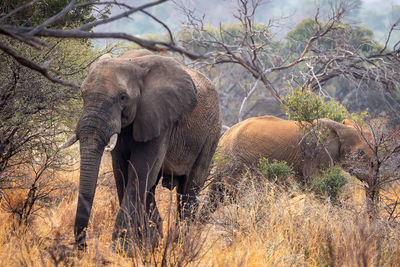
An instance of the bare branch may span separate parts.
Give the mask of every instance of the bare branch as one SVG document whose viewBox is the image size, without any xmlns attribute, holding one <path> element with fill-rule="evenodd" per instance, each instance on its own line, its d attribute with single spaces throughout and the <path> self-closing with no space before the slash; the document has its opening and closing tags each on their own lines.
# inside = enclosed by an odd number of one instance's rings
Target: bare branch
<svg viewBox="0 0 400 267">
<path fill-rule="evenodd" d="M 0 24 L 0 34 L 7 36 L 11 38 L 27 44 L 38 49 L 49 45 L 39 37 L 50 37 L 63 39 L 66 38 L 99 38 L 103 39 L 107 38 L 125 40 L 130 41 L 152 51 L 164 51 L 169 50 L 174 51 L 193 59 L 204 58 L 204 56 L 191 52 L 175 44 L 172 32 L 167 25 L 147 11 L 145 9 L 167 2 L 169 0 L 160 0 L 147 3 L 137 7 L 133 7 L 117 1 L 108 1 L 76 3 L 76 0 L 72 0 L 59 12 L 55 15 L 47 19 L 40 25 L 33 27 L 26 27 Z M 170 38 L 169 42 L 150 40 L 143 39 L 123 32 L 95 32 L 87 31 L 96 26 L 103 25 L 131 15 L 136 12 L 141 12 L 161 25 L 167 31 Z M 90 6 L 103 6 L 106 5 L 111 5 L 123 7 L 128 10 L 105 19 L 98 19 L 73 29 L 51 29 L 47 27 L 64 17 L 73 10 Z M 32 68 L 51 80 L 51 81 L 70 86 L 76 86 L 75 84 L 63 81 L 50 75 L 49 72 L 56 72 L 48 69 L 20 55 L 10 47 L 3 43 L 0 48 L 2 50 L 16 59 L 21 64 L 27 67 Z M 38 3 L 41 0 L 35 0 L 17 8 L 0 19 L 1 22 L 23 9 Z"/>
<path fill-rule="evenodd" d="M 388 35 L 386 39 L 385 44 L 381 51 L 379 52 L 380 54 L 384 52 L 387 48 L 389 40 L 390 42 L 391 35 L 396 26 L 400 23 L 400 17 L 399 17 L 396 22 L 392 25 L 389 31 Z M 394 48 L 395 50 L 395 47 Z"/>
<path fill-rule="evenodd" d="M 167 30 L 170 40 L 171 43 L 175 43 L 172 32 L 171 31 L 167 25 L 163 22 L 148 12 L 144 10 L 141 10 L 141 12 L 145 14 L 163 26 L 165 30 Z"/>
<path fill-rule="evenodd" d="M 146 4 L 145 4 L 137 8 L 133 8 L 127 11 L 109 18 L 101 20 L 97 20 L 86 24 L 79 27 L 78 30 L 84 31 L 100 25 L 109 23 L 116 20 L 120 19 L 124 17 L 127 17 L 132 14 L 138 11 L 140 11 L 146 8 L 158 5 L 167 1 L 168 0 L 160 0 L 158 1 L 153 2 Z"/>
<path fill-rule="evenodd" d="M 53 23 L 66 15 L 69 11 L 73 9 L 74 3 L 75 5 L 76 0 L 72 0 L 64 9 L 57 14 L 52 17 L 48 19 L 40 25 L 33 29 L 29 32 L 28 31 L 27 36 L 33 36 L 40 31 Z"/>
</svg>

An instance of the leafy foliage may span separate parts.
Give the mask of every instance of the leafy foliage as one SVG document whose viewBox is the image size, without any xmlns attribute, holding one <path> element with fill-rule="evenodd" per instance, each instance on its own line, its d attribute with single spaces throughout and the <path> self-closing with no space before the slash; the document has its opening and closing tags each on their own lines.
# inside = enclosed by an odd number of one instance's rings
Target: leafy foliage
<svg viewBox="0 0 400 267">
<path fill-rule="evenodd" d="M 343 187 L 347 182 L 344 176 L 340 167 L 337 166 L 330 168 L 321 171 L 320 176 L 316 177 L 312 180 L 312 188 L 315 193 L 319 196 L 327 195 L 330 199 L 332 203 L 338 203 L 339 199 L 339 195 L 343 188 Z"/>
<path fill-rule="evenodd" d="M 284 96 L 285 103 L 281 106 L 287 113 L 289 119 L 297 121 L 302 122 L 302 121 L 312 123 L 314 120 L 322 118 L 328 118 L 338 122 L 342 121 L 349 116 L 347 110 L 344 106 L 337 102 L 332 100 L 326 101 L 322 95 L 315 93 L 308 89 L 303 91 L 299 90 L 291 90 L 285 98 Z"/>
<path fill-rule="evenodd" d="M 345 37 L 347 42 L 359 50 L 365 55 L 373 54 L 379 52 L 383 47 L 378 42 L 374 40 L 374 35 L 372 30 L 359 26 L 351 26 L 350 24 L 342 23 L 337 25 L 337 29 L 318 40 L 316 44 L 321 51 L 325 53 L 330 53 L 335 52 L 335 48 L 340 47 L 340 43 Z M 307 41 L 318 30 L 318 25 L 315 20 L 311 18 L 307 18 L 300 22 L 294 29 L 287 33 L 286 38 L 288 40 L 287 44 L 290 51 L 298 54 L 303 51 Z"/>
<path fill-rule="evenodd" d="M 42 0 L 35 4 L 20 11 L 5 22 L 8 24 L 30 26 L 38 25 L 61 11 L 69 4 L 70 0 Z M 65 15 L 62 19 L 52 24 L 51 27 L 57 28 L 70 27 L 70 26 L 84 24 L 92 21 L 96 19 L 92 10 L 92 6 L 88 5 L 89 6 L 74 10 Z M 5 14 L 24 4 L 27 4 L 31 0 L 17 0 L 7 1 L 8 0 L 0 2 L 0 14 Z M 104 17 L 109 13 L 109 9 L 107 7 L 99 13 Z M 82 0 L 77 0 L 76 3 L 83 3 L 88 1 Z M 94 2 L 99 2 L 99 0 L 95 0 Z"/>
<path fill-rule="evenodd" d="M 260 172 L 264 177 L 268 177 L 270 179 L 275 179 L 282 180 L 289 176 L 289 175 L 293 174 L 293 168 L 287 165 L 288 164 L 284 161 L 273 160 L 272 162 L 265 158 L 261 158 L 259 161 L 258 168 Z"/>
<path fill-rule="evenodd" d="M 55 138 L 60 132 L 64 132 L 76 119 L 78 109 L 81 103 L 79 88 L 66 88 L 60 85 L 55 85 L 36 72 L 21 66 L 4 53 L 0 53 L 0 68 L 2 75 L 0 81 L 3 87 L 0 93 L 0 172 L 9 167 L 32 159 L 32 153 L 43 151 L 43 147 L 56 149 Z M 87 42 L 78 40 L 59 41 L 53 40 L 46 40 L 52 45 L 45 51 L 38 51 L 18 43 L 12 43 L 13 47 L 26 57 L 35 58 L 43 64 L 49 64 L 67 80 L 80 83 L 86 74 L 88 66 L 98 55 Z"/>
<path fill-rule="evenodd" d="M 308 89 L 303 91 L 299 90 L 291 90 L 286 97 L 284 97 L 285 102 L 282 104 L 282 108 L 287 114 L 289 119 L 302 122 L 314 123 L 315 120 L 323 118 L 327 118 L 337 122 L 341 122 L 345 119 L 350 119 L 360 123 L 368 116 L 368 112 L 366 111 L 359 113 L 349 113 L 345 107 L 337 101 L 331 100 L 326 101 L 323 95 L 315 93 Z"/>
<path fill-rule="evenodd" d="M 29 162 L 38 158 L 42 158 L 42 152 L 49 156 L 57 147 L 55 143 L 57 135 L 67 130 L 76 119 L 76 112 L 81 103 L 79 88 L 68 88 L 50 82 L 40 74 L 28 68 L 23 67 L 5 52 L 0 52 L 0 71 L 3 75 L 0 78 L 2 89 L 0 93 L 0 173 L 10 167 Z M 13 48 L 19 55 L 32 60 L 45 67 L 51 68 L 56 75 L 66 81 L 80 83 L 86 74 L 88 66 L 98 55 L 88 40 L 57 40 L 48 38 L 42 39 L 49 45 L 40 51 L 10 38 L 3 36 L 0 41 L 7 46 Z M 65 8 L 71 2 L 67 0 L 43 0 L 27 6 L 5 20 L 4 23 L 13 25 L 34 26 L 39 25 Z M 53 28 L 66 28 L 81 25 L 95 20 L 92 4 L 71 11 L 62 18 L 49 26 Z M 32 1 L 24 0 L 2 1 L 0 5 L 0 14 L 6 14 L 19 7 Z M 108 11 L 107 6 L 96 14 L 105 17 Z M 84 3 L 84 0 L 77 0 L 77 3 Z"/>
</svg>

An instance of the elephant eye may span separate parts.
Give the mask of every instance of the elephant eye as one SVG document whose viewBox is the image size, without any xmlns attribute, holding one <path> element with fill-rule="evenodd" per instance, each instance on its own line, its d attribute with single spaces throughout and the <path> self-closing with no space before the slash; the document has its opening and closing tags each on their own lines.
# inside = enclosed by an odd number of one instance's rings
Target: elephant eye
<svg viewBox="0 0 400 267">
<path fill-rule="evenodd" d="M 121 94 L 119 97 L 119 99 L 121 102 L 122 103 L 126 102 L 128 100 L 128 96 L 125 94 Z"/>
</svg>

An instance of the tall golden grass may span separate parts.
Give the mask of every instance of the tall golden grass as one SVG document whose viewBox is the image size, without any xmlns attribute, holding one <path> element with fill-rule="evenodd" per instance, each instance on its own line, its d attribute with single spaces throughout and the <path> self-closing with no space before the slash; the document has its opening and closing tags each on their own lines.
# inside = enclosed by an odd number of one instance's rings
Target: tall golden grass
<svg viewBox="0 0 400 267">
<path fill-rule="evenodd" d="M 238 192 L 237 201 L 227 201 L 217 211 L 206 224 L 182 225 L 179 229 L 175 227 L 175 193 L 161 187 L 157 189 L 157 202 L 163 218 L 163 235 L 156 249 L 139 252 L 130 257 L 121 253 L 114 252 L 111 237 L 116 214 L 119 208 L 111 172 L 110 162 L 106 159 L 101 171 L 88 232 L 88 249 L 84 252 L 74 249 L 73 226 L 75 214 L 78 177 L 78 172 L 62 172 L 58 174 L 61 181 L 72 182 L 73 186 L 63 194 L 64 198 L 55 205 L 38 211 L 30 223 L 25 226 L 16 226 L 9 205 L 2 205 L 0 212 L 0 266 L 188 266 L 400 266 L 400 233 L 398 223 L 386 221 L 384 216 L 376 220 L 369 220 L 365 213 L 363 204 L 364 198 L 360 185 L 353 182 L 348 185 L 342 196 L 343 205 L 335 206 L 324 200 L 316 199 L 312 194 L 298 190 L 295 186 L 278 186 L 266 181 L 259 185 L 250 174 L 243 178 L 244 182 Z M 17 193 L 9 203 L 18 207 L 20 197 Z"/>
</svg>

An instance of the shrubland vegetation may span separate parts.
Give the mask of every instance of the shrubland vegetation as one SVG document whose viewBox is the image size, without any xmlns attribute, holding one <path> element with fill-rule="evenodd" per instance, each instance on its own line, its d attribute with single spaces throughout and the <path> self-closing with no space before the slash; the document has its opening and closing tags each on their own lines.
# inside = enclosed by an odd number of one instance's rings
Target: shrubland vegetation
<svg viewBox="0 0 400 267">
<path fill-rule="evenodd" d="M 10 210 L 17 216 L 20 224 L 29 222 L 28 218 L 40 208 L 47 208 L 58 201 L 53 195 L 56 190 L 61 198 L 64 192 L 58 189 L 70 186 L 71 182 L 58 180 L 56 173 L 60 170 L 71 169 L 71 158 L 59 152 L 58 146 L 71 130 L 78 117 L 78 111 L 81 105 L 81 97 L 79 87 L 67 87 L 61 84 L 54 83 L 36 71 L 21 65 L 15 59 L 3 52 L 0 56 L 1 79 L 0 108 L 0 187 L 2 191 L 1 197 L 6 206 L 13 207 L 13 195 L 18 194 L 22 203 Z M 4 36 L 0 36 L 0 42 L 13 48 L 22 57 L 32 59 L 37 63 L 52 69 L 67 83 L 81 83 L 86 75 L 89 65 L 105 51 L 94 50 L 89 40 L 62 40 L 51 38 L 42 39 L 47 43 L 47 47 L 41 50 Z M 66 1 L 42 1 L 37 6 L 25 9 L 11 17 L 6 18 L 5 22 L 17 25 L 30 26 L 40 24 L 50 16 L 55 15 L 64 8 Z M 81 23 L 92 22 L 91 9 L 86 8 L 59 21 L 51 26 L 58 27 L 71 27 Z M 7 2 L 1 3 L 1 12 L 7 13 L 21 5 L 23 1 Z"/>
<path fill-rule="evenodd" d="M 345 23 L 344 19 L 352 1 L 339 1 L 332 14 L 324 16 L 317 11 L 316 16 L 302 21 L 281 39 L 275 38 L 274 29 L 280 25 L 275 19 L 268 24 L 256 23 L 254 14 L 263 8 L 259 1 L 238 1 L 237 21 L 217 27 L 209 25 L 190 10 L 182 9 L 188 16 L 188 24 L 172 36 L 147 36 L 148 43 L 138 40 L 138 44 L 154 50 L 171 49 L 190 56 L 204 55 L 205 59 L 195 61 L 183 60 L 206 73 L 215 84 L 219 92 L 224 125 L 228 127 L 248 117 L 266 114 L 312 123 L 318 118 L 328 118 L 340 122 L 344 119 L 350 119 L 371 130 L 374 138 L 370 145 L 374 152 L 373 161 L 370 166 L 361 166 L 370 174 L 367 180 L 359 181 L 333 166 L 314 179 L 306 191 L 294 181 L 291 168 L 284 163 L 262 159 L 259 165 L 260 175 L 267 179 L 256 179 L 253 174 L 246 174 L 237 191 L 239 202 L 228 198 L 225 206 L 212 215 L 210 223 L 183 226 L 180 234 L 175 227 L 175 193 L 159 188 L 158 200 L 164 221 L 163 230 L 164 236 L 155 250 L 138 249 L 131 258 L 112 250 L 111 233 L 118 206 L 109 157 L 105 155 L 89 229 L 88 251 L 82 253 L 74 248 L 72 232 L 77 190 L 77 151 L 59 151 L 58 146 L 75 125 L 81 105 L 80 90 L 75 85 L 82 82 L 91 63 L 102 54 L 110 51 L 116 54 L 127 46 L 100 50 L 92 45 L 89 32 L 85 39 L 61 39 L 40 34 L 27 38 L 24 31 L 10 31 L 5 25 L 36 28 L 65 8 L 69 1 L 21 1 L 3 1 L 0 5 L 0 88 L 0 257 L 3 265 L 155 265 L 168 266 L 203 265 L 241 265 L 322 266 L 361 265 L 394 266 L 400 264 L 399 211 L 400 197 L 399 178 L 399 117 L 400 105 L 399 44 L 377 43 L 371 30 Z M 45 26 L 45 30 L 67 30 L 108 18 L 110 5 L 88 5 Z M 9 17 L 5 15 L 22 4 L 33 4 Z M 357 165 L 350 157 L 349 163 Z M 18 54 L 10 53 L 8 47 Z"/>
</svg>

